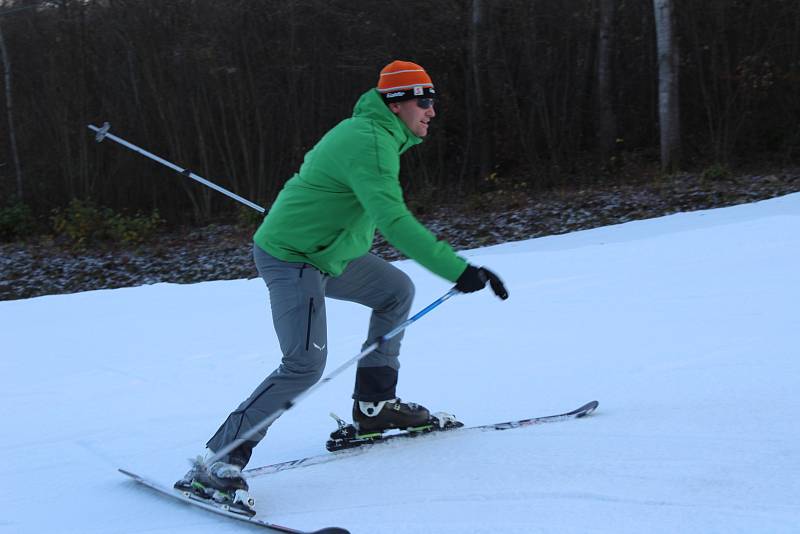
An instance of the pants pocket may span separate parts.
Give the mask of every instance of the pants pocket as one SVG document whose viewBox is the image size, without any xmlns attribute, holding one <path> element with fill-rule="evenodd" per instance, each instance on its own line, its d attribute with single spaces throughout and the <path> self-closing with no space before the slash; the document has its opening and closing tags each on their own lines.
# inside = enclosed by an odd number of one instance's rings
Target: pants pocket
<svg viewBox="0 0 800 534">
<path fill-rule="evenodd" d="M 307 320 L 307 326 L 306 337 L 305 350 L 307 351 L 309 350 L 310 338 L 312 328 L 312 324 L 314 307 L 314 299 L 312 296 L 309 300 Z"/>
</svg>

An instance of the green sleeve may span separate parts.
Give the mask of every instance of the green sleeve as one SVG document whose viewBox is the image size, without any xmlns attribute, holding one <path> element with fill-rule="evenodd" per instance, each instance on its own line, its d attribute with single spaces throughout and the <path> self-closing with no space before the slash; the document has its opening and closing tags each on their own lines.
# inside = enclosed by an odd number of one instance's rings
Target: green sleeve
<svg viewBox="0 0 800 534">
<path fill-rule="evenodd" d="M 456 281 L 466 268 L 467 262 L 456 254 L 452 247 L 445 241 L 439 240 L 416 219 L 406 206 L 399 181 L 399 156 L 389 140 L 375 138 L 374 150 L 366 150 L 362 160 L 364 164 L 358 166 L 350 176 L 350 185 L 360 203 L 387 241 L 407 256 L 434 273 L 452 282 Z"/>
</svg>

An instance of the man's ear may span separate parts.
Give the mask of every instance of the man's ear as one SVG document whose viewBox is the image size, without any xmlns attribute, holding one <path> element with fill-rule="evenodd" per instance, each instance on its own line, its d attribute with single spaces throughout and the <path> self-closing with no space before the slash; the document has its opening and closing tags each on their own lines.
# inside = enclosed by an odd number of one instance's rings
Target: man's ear
<svg viewBox="0 0 800 534">
<path fill-rule="evenodd" d="M 390 102 L 388 105 L 389 109 L 394 113 L 396 114 L 399 112 L 400 108 L 399 104 L 396 102 Z"/>
</svg>

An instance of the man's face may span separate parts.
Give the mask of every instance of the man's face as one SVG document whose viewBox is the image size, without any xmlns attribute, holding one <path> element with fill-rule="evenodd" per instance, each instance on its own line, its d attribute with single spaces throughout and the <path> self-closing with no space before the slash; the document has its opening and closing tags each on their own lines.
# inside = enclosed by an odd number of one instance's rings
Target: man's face
<svg viewBox="0 0 800 534">
<path fill-rule="evenodd" d="M 436 115 L 433 103 L 426 110 L 418 106 L 417 99 L 403 101 L 390 103 L 389 106 L 390 110 L 398 116 L 416 136 L 423 138 L 427 135 L 430 120 Z"/>
</svg>

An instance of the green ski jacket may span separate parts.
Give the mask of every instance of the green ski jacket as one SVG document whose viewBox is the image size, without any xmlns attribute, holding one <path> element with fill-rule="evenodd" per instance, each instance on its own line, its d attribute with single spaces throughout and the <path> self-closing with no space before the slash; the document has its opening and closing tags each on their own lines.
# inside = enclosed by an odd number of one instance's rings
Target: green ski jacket
<svg viewBox="0 0 800 534">
<path fill-rule="evenodd" d="M 255 244 L 274 257 L 283 261 L 307 263 L 332 276 L 339 276 L 351 261 L 369 252 L 377 229 L 396 248 L 434 273 L 454 283 L 468 265 L 446 242 L 439 240 L 412 215 L 405 204 L 399 180 L 400 155 L 423 140 L 411 132 L 405 124 L 388 109 L 377 90 L 371 89 L 359 98 L 352 117 L 342 121 L 327 133 L 306 155 L 298 173 L 287 181 L 254 236 Z"/>
</svg>

